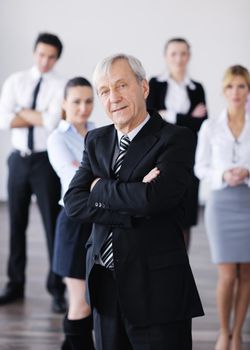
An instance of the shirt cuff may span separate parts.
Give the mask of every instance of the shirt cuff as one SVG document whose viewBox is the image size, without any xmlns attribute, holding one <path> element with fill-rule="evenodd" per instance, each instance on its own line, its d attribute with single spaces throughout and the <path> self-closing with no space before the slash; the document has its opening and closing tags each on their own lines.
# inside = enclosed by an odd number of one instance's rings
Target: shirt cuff
<svg viewBox="0 0 250 350">
<path fill-rule="evenodd" d="M 213 188 L 216 189 L 221 189 L 227 187 L 227 183 L 223 180 L 223 176 L 224 170 L 219 170 L 213 173 L 213 175 L 212 184 L 213 182 Z"/>
</svg>

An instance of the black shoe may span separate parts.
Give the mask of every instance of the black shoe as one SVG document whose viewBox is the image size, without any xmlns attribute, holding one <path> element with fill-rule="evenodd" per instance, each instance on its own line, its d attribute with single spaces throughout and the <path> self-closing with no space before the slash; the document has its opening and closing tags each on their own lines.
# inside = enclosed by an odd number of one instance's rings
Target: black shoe
<svg viewBox="0 0 250 350">
<path fill-rule="evenodd" d="M 56 313 L 65 313 L 67 309 L 67 304 L 64 296 L 62 295 L 60 296 L 53 296 L 52 305 L 52 311 Z"/>
<path fill-rule="evenodd" d="M 4 305 L 10 303 L 20 300 L 22 300 L 24 297 L 24 288 L 22 287 L 16 287 L 12 286 L 9 284 L 7 284 L 5 288 L 1 291 L 0 296 L 0 305 Z"/>
</svg>

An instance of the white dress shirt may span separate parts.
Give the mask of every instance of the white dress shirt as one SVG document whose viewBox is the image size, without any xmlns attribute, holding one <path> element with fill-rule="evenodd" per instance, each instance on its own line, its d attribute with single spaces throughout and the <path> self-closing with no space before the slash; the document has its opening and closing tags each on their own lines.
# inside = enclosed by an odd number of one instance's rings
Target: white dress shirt
<svg viewBox="0 0 250 350">
<path fill-rule="evenodd" d="M 141 124 L 140 124 L 134 129 L 127 134 L 123 134 L 120 130 L 117 129 L 117 142 L 113 156 L 112 163 L 112 168 L 114 168 L 115 163 L 120 151 L 120 141 L 122 137 L 122 136 L 127 135 L 131 143 L 133 139 L 143 127 L 148 121 L 150 118 L 149 114 L 148 114 Z"/>
<path fill-rule="evenodd" d="M 68 188 L 69 184 L 75 173 L 78 168 L 76 162 L 80 164 L 83 155 L 84 145 L 84 137 L 78 133 L 74 126 L 65 120 L 61 120 L 56 130 L 53 131 L 49 137 L 47 144 L 48 154 L 50 162 L 60 179 L 62 187 L 62 197 L 59 203 L 63 206 L 63 201 L 62 199 Z M 90 122 L 87 122 L 87 131 L 94 129 L 94 123 Z"/>
<path fill-rule="evenodd" d="M 50 132 L 56 127 L 60 120 L 62 99 L 65 82 L 55 71 L 51 71 L 42 75 L 42 80 L 36 103 L 36 111 L 42 112 L 43 126 L 34 126 L 34 151 L 46 151 L 46 146 L 47 138 Z M 32 103 L 34 89 L 41 76 L 41 74 L 35 66 L 28 70 L 12 74 L 5 82 L 3 86 L 0 102 L 0 129 L 9 129 L 11 122 L 19 111 L 24 108 L 30 108 Z M 27 141 L 28 137 L 28 128 L 11 128 L 11 138 L 13 147 L 18 150 L 24 152 L 28 151 Z"/>
<path fill-rule="evenodd" d="M 128 137 L 130 141 L 130 143 L 133 139 L 139 132 L 148 121 L 150 118 L 150 117 L 148 114 L 147 116 L 143 121 L 143 122 L 138 125 L 138 126 L 128 133 L 126 134 Z M 122 137 L 122 136 L 126 135 L 121 132 L 121 131 L 117 129 L 118 142 L 118 146 L 120 145 L 120 141 Z"/>
<path fill-rule="evenodd" d="M 237 167 L 244 167 L 250 171 L 250 114 L 246 112 L 245 119 L 245 123 L 242 131 L 238 139 L 234 137 L 228 125 L 227 111 L 225 109 L 220 115 L 218 119 L 211 119 L 207 120 L 203 123 L 198 136 L 198 143 L 196 153 L 196 158 L 194 170 L 196 175 L 199 179 L 207 179 L 210 183 L 212 189 L 217 190 L 227 186 L 227 185 L 223 180 L 223 173 L 227 170 Z M 250 186 L 250 182 L 249 179 L 244 182 Z"/>
<path fill-rule="evenodd" d="M 167 92 L 165 99 L 165 104 L 167 111 L 163 117 L 169 122 L 175 124 L 177 119 L 177 114 L 187 114 L 190 108 L 191 103 L 187 91 L 187 87 L 192 90 L 196 88 L 192 81 L 186 76 L 182 82 L 177 82 L 168 75 L 169 74 L 164 73 L 157 78 L 158 81 L 163 82 L 167 82 L 168 85 Z"/>
</svg>

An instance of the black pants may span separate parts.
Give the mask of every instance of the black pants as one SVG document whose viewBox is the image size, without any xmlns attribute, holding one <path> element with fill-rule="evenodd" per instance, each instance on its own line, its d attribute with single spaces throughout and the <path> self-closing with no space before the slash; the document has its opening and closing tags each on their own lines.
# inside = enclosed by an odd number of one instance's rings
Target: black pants
<svg viewBox="0 0 250 350">
<path fill-rule="evenodd" d="M 94 326 L 96 341 L 96 350 L 185 350 L 192 350 L 191 319 L 163 324 L 158 324 L 144 327 L 132 325 L 126 318 L 123 313 L 118 299 L 116 282 L 113 273 L 98 265 L 95 264 L 92 279 L 94 294 L 94 308 L 93 312 L 94 316 Z"/>
<path fill-rule="evenodd" d="M 50 266 L 47 279 L 47 288 L 50 293 L 54 295 L 61 295 L 64 291 L 64 285 L 61 278 L 53 273 L 51 269 L 55 232 L 56 219 L 60 209 L 58 202 L 60 198 L 61 190 L 60 181 L 50 164 L 48 159 L 47 152 L 34 153 L 28 156 L 23 157 L 17 150 L 10 155 L 8 162 L 9 169 L 8 188 L 9 211 L 10 225 L 10 252 L 8 264 L 8 271 L 9 283 L 19 287 L 23 287 L 25 283 L 26 249 L 26 232 L 29 216 L 29 208 L 32 194 L 36 195 L 38 204 L 46 234 L 46 239 Z"/>
</svg>

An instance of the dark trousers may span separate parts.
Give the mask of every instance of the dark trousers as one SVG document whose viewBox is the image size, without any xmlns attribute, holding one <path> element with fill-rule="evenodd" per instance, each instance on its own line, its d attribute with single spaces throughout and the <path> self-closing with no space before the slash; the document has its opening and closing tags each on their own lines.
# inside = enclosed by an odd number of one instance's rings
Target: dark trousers
<svg viewBox="0 0 250 350">
<path fill-rule="evenodd" d="M 113 273 L 98 265 L 95 264 L 92 279 L 93 283 L 94 317 L 94 326 L 96 341 L 96 350 L 185 350 L 192 350 L 191 320 L 183 320 L 176 322 L 146 326 L 144 327 L 132 325 L 126 318 L 123 313 L 118 299 L 116 281 Z"/>
<path fill-rule="evenodd" d="M 36 195 L 38 206 L 41 214 L 46 236 L 49 260 L 49 270 L 47 280 L 47 288 L 50 293 L 54 295 L 61 295 L 64 291 L 64 285 L 61 278 L 53 273 L 51 269 L 55 233 L 56 219 L 61 207 L 58 204 L 61 190 L 60 181 L 50 164 L 48 159 L 47 152 L 34 153 L 28 156 L 21 156 L 20 152 L 16 151 L 9 156 L 8 163 L 9 168 L 8 189 L 10 229 L 10 251 L 8 265 L 8 270 L 9 284 L 18 287 L 24 287 L 25 281 L 26 251 L 26 233 L 29 217 L 29 208 L 32 194 Z"/>
</svg>

